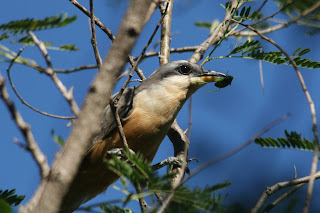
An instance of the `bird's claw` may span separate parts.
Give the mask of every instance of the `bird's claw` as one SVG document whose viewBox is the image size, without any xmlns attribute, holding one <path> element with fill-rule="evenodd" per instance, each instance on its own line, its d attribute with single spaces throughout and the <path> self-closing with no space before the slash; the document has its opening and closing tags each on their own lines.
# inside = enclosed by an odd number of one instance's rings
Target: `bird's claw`
<svg viewBox="0 0 320 213">
<path fill-rule="evenodd" d="M 126 160 L 127 158 L 124 152 L 123 153 L 123 148 L 112 148 L 114 149 L 110 149 L 110 150 L 106 152 L 110 155 L 114 155 L 118 157 L 120 159 Z M 129 151 L 131 154 L 135 154 L 135 152 L 131 149 L 129 149 Z"/>
</svg>

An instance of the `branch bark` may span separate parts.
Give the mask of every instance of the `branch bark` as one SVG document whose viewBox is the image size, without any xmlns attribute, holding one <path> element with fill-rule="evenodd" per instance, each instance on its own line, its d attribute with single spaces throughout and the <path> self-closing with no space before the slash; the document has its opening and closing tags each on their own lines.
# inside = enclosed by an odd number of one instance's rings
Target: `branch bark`
<svg viewBox="0 0 320 213">
<path fill-rule="evenodd" d="M 42 181 L 31 201 L 25 207 L 20 209 L 20 212 L 26 212 L 39 213 L 43 212 L 50 213 L 55 213 L 59 211 L 62 200 L 72 182 L 74 177 L 87 150 L 91 141 L 100 129 L 99 121 L 103 113 L 105 107 L 110 101 L 110 97 L 114 86 L 118 77 L 123 69 L 129 55 L 144 25 L 147 12 L 151 3 L 149 0 L 132 0 L 120 27 L 117 37 L 112 46 L 99 72 L 91 85 L 77 121 L 63 149 L 57 155 L 48 178 Z"/>
</svg>

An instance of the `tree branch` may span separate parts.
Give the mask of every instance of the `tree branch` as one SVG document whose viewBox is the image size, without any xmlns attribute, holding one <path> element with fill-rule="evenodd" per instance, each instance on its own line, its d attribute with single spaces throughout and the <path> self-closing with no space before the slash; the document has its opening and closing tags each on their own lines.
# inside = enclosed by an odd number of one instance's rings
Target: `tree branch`
<svg viewBox="0 0 320 213">
<path fill-rule="evenodd" d="M 91 43 L 94 51 L 95 59 L 96 59 L 97 65 L 99 69 L 100 70 L 102 63 L 102 62 L 97 45 L 96 35 L 95 28 L 94 13 L 93 0 L 90 0 L 90 13 L 91 37 Z"/>
<path fill-rule="evenodd" d="M 0 93 L 1 97 L 9 111 L 17 126 L 24 137 L 28 145 L 27 147 L 36 163 L 40 171 L 41 179 L 45 179 L 48 175 L 50 170 L 47 160 L 45 156 L 41 151 L 37 144 L 31 131 L 31 128 L 29 124 L 25 123 L 25 122 L 20 114 L 17 110 L 13 102 L 11 101 L 8 93 L 5 86 L 5 81 L 0 72 Z"/>
<path fill-rule="evenodd" d="M 24 104 L 33 110 L 37 112 L 46 116 L 47 116 L 60 119 L 75 119 L 75 116 L 60 116 L 47 113 L 40 110 L 34 107 L 24 100 L 21 95 L 20 95 L 16 89 L 14 84 L 11 78 L 11 75 L 10 70 L 13 65 L 15 61 L 20 55 L 22 52 L 27 46 L 23 46 L 25 47 L 21 48 L 14 58 L 11 61 L 7 69 L 7 73 L 9 82 L 14 92 L 23 104 Z"/>
<path fill-rule="evenodd" d="M 30 31 L 28 33 L 31 37 L 41 52 L 44 57 L 48 67 L 45 71 L 46 74 L 52 79 L 54 83 L 61 93 L 65 99 L 66 99 L 70 106 L 72 111 L 75 115 L 76 116 L 79 114 L 80 110 L 76 102 L 73 97 L 73 88 L 72 88 L 68 91 L 67 89 L 60 80 L 56 74 L 53 70 L 51 61 L 46 48 L 43 42 L 39 41 L 37 37 Z"/>
<path fill-rule="evenodd" d="M 320 171 L 316 173 L 315 173 L 313 177 L 309 176 L 304 177 L 288 181 L 280 182 L 270 187 L 267 187 L 267 188 L 262 194 L 255 206 L 251 209 L 251 213 L 258 213 L 260 209 L 265 202 L 268 198 L 270 196 L 276 192 L 286 187 L 294 186 L 298 186 L 300 184 L 306 184 L 312 178 L 319 179 L 320 177 Z"/>
</svg>

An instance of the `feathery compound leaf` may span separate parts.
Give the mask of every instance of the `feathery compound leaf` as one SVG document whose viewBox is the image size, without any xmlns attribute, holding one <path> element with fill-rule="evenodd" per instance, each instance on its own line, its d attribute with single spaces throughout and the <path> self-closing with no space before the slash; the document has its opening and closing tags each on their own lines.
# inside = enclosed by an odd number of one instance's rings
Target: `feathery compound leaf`
<svg viewBox="0 0 320 213">
<path fill-rule="evenodd" d="M 76 20 L 77 16 L 68 17 L 67 13 L 63 14 L 62 14 L 45 18 L 43 19 L 38 19 L 30 18 L 19 20 L 8 22 L 10 23 L 0 25 L 0 31 L 13 35 L 22 34 L 26 33 L 28 31 L 34 31 L 46 29 L 49 29 L 57 27 L 62 27 L 67 25 L 71 23 Z"/>
<path fill-rule="evenodd" d="M 239 57 L 249 59 L 255 59 L 260 60 L 278 65 L 282 64 L 285 65 L 291 65 L 291 63 L 287 57 L 281 52 L 280 51 L 274 52 L 267 52 L 261 51 L 261 44 L 259 41 L 255 40 L 249 41 L 248 40 L 243 44 L 241 44 L 236 47 L 226 56 L 224 56 L 229 58 L 234 57 Z M 301 58 L 301 56 L 306 54 L 311 51 L 310 50 L 309 48 L 303 49 L 300 47 L 296 50 L 295 50 L 292 57 L 298 67 L 312 69 L 320 68 L 320 62 L 316 61 L 310 61 L 310 59 L 305 58 Z M 239 56 L 240 55 L 232 56 L 238 53 L 242 54 Z M 219 58 L 225 58 L 223 57 L 216 57 Z M 209 60 L 212 60 L 216 58 L 213 58 Z"/>
<path fill-rule="evenodd" d="M 212 25 L 212 23 L 211 22 L 203 21 L 198 21 L 194 23 L 196 24 L 195 25 L 198 27 L 210 29 Z"/>
<path fill-rule="evenodd" d="M 148 184 L 148 188 L 153 191 L 162 190 L 169 190 L 171 186 L 170 181 L 175 174 L 167 174 L 163 176 L 159 176 L 156 172 L 153 172 L 150 163 L 145 159 L 143 157 L 140 153 L 134 154 L 127 152 L 123 151 L 128 159 L 127 160 L 119 159 L 119 157 L 115 155 L 112 155 L 112 159 L 105 161 L 110 170 L 111 170 L 115 173 L 120 176 L 124 176 L 128 179 L 135 185 L 140 183 L 143 188 Z"/>
<path fill-rule="evenodd" d="M 101 206 L 100 205 L 100 210 L 101 208 L 104 212 L 105 213 L 132 213 L 134 212 L 130 209 L 126 207 L 127 208 L 121 208 L 118 206 L 117 206 L 110 204 L 105 204 Z"/>
<path fill-rule="evenodd" d="M 9 205 L 13 205 L 16 206 L 20 204 L 21 202 L 25 197 L 24 195 L 21 196 L 15 195 L 16 190 L 14 189 L 10 190 L 11 191 L 7 190 L 4 190 L 6 191 L 0 190 L 0 200 L 2 199 L 6 201 Z"/>
<path fill-rule="evenodd" d="M 220 204 L 225 200 L 226 196 L 222 196 L 221 194 L 216 195 L 216 191 L 228 187 L 231 183 L 228 181 L 225 182 L 221 183 L 212 186 L 208 186 L 203 189 L 198 187 L 193 188 L 195 189 L 190 189 L 185 186 L 179 187 L 175 193 L 173 199 L 173 201 L 169 207 L 165 212 L 182 212 L 191 213 L 204 211 L 207 212 L 222 212 L 226 208 Z"/>
<path fill-rule="evenodd" d="M 301 135 L 294 131 L 290 132 L 289 134 L 287 130 L 285 130 L 285 132 L 286 138 L 277 138 L 277 140 L 274 139 L 270 137 L 266 138 L 256 138 L 255 143 L 263 147 L 272 148 L 283 148 L 298 149 L 308 151 L 313 151 L 314 149 L 314 143 L 306 139 L 301 137 Z"/>
<path fill-rule="evenodd" d="M 260 42 L 256 40 L 252 40 L 252 41 L 247 40 L 245 43 L 237 46 L 228 54 L 230 55 L 235 54 L 241 52 L 242 52 L 242 55 L 248 52 L 249 51 L 256 50 L 254 49 L 259 49 L 261 47 L 261 43 Z"/>
</svg>

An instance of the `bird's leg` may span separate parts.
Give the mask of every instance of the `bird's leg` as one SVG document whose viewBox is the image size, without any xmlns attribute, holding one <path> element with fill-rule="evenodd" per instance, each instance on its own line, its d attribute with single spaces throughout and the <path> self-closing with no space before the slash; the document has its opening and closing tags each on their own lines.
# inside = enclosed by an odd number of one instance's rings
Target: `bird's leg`
<svg viewBox="0 0 320 213">
<path fill-rule="evenodd" d="M 182 166 L 182 164 L 183 160 L 180 158 L 174 157 L 170 157 L 152 166 L 152 170 L 154 171 L 158 170 L 163 167 L 169 165 L 172 167 L 178 167 Z M 187 164 L 192 161 L 195 160 L 197 162 L 199 162 L 198 159 L 194 158 L 190 158 L 186 163 Z M 190 171 L 187 165 L 186 167 L 186 173 L 190 175 Z"/>
</svg>

